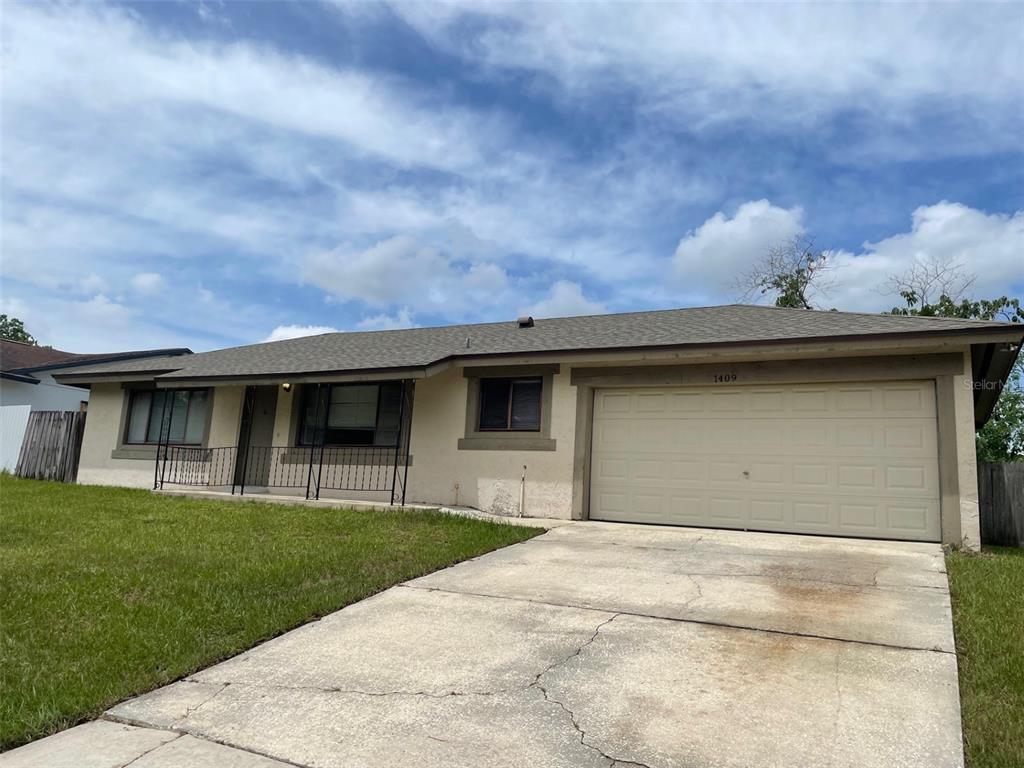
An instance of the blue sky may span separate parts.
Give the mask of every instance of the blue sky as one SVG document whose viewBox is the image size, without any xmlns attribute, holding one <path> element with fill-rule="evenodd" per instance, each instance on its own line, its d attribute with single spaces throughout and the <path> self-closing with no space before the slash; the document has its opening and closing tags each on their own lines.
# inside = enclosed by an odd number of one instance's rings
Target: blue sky
<svg viewBox="0 0 1024 768">
<path fill-rule="evenodd" d="M 886 279 L 919 263 L 957 264 L 976 277 L 976 295 L 1024 294 L 1024 6 L 989 4 L 686 5 L 206 3 L 77 4 L 4 3 L 2 22 L 2 309 L 22 317 L 42 342 L 77 351 L 180 345 L 202 350 L 327 329 L 355 330 L 509 319 L 524 312 L 547 316 L 723 303 L 739 299 L 735 281 L 769 246 L 803 233 L 833 252 L 831 285 L 822 305 L 876 312 L 896 303 Z"/>
</svg>

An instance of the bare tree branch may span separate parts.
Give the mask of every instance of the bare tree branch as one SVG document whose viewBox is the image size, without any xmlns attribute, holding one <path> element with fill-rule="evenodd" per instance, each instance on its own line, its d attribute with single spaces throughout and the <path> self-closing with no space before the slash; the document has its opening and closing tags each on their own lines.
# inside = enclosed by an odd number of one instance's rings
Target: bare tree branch
<svg viewBox="0 0 1024 768">
<path fill-rule="evenodd" d="M 765 295 L 775 295 L 775 306 L 811 309 L 816 294 L 826 295 L 833 284 L 825 277 L 831 265 L 829 252 L 815 250 L 813 239 L 807 236 L 798 236 L 772 248 L 752 270 L 738 278 L 733 287 L 741 293 L 743 301 L 756 300 Z"/>
<path fill-rule="evenodd" d="M 966 298 L 974 284 L 976 277 L 965 270 L 963 264 L 948 258 L 923 257 L 918 259 L 902 274 L 889 274 L 887 281 L 878 289 L 884 293 L 904 295 L 913 294 L 921 305 L 935 304 L 943 295 L 956 303 Z"/>
</svg>

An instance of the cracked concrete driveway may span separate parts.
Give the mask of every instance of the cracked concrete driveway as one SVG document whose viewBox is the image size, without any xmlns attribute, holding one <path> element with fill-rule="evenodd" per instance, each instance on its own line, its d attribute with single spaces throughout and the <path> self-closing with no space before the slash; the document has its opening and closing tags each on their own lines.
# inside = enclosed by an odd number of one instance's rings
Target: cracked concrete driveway
<svg viewBox="0 0 1024 768">
<path fill-rule="evenodd" d="M 0 757 L 8 766 L 234 766 L 242 768 L 281 766 L 659 766 L 962 766 L 956 661 L 943 556 L 939 546 L 581 522 L 398 586 L 163 689 L 113 707 L 105 718 Z"/>
</svg>

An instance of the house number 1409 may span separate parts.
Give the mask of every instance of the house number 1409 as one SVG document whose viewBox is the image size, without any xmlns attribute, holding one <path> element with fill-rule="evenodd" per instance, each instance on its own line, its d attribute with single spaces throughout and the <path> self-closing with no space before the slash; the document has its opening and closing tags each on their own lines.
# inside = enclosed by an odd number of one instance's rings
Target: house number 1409
<svg viewBox="0 0 1024 768">
<path fill-rule="evenodd" d="M 737 379 L 737 374 L 733 373 L 729 374 L 714 374 L 714 383 L 722 383 L 735 382 Z"/>
</svg>

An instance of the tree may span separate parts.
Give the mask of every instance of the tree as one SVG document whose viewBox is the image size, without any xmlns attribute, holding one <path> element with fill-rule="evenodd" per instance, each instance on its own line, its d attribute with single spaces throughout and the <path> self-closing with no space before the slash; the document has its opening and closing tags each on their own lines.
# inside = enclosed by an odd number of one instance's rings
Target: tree
<svg viewBox="0 0 1024 768">
<path fill-rule="evenodd" d="M 815 250 L 813 238 L 798 236 L 782 244 L 772 247 L 760 263 L 751 271 L 739 279 L 737 285 L 743 292 L 744 300 L 748 300 L 757 295 L 775 294 L 775 306 L 793 308 L 812 309 L 812 294 L 816 291 L 825 293 L 828 286 L 824 279 L 825 273 L 830 265 L 827 251 Z"/>
<path fill-rule="evenodd" d="M 964 299 L 975 282 L 976 276 L 967 273 L 960 262 L 932 257 L 917 258 L 912 265 L 902 275 L 890 274 L 887 281 L 880 289 L 886 294 L 898 294 L 904 296 L 911 293 L 925 306 L 942 297 L 947 297 L 954 302 L 959 302 Z"/>
<path fill-rule="evenodd" d="M 889 314 L 946 317 L 965 319 L 994 320 L 998 319 L 1010 322 L 1024 322 L 1024 315 L 1019 300 L 1004 296 L 989 300 L 975 300 L 962 298 L 958 301 L 946 295 L 940 295 L 935 303 L 925 303 L 913 289 L 900 293 L 906 302 L 906 307 L 894 307 Z"/>
<path fill-rule="evenodd" d="M 1024 461 L 1024 360 L 1019 356 L 1005 383 L 988 422 L 976 434 L 976 452 L 979 460 L 993 462 Z M 973 300 L 962 298 L 958 301 L 946 295 L 940 295 L 935 303 L 921 302 L 914 290 L 907 290 L 902 294 L 908 306 L 894 308 L 891 314 L 931 316 L 988 320 L 999 319 L 1011 322 L 1024 322 L 1024 313 L 1019 299 L 1012 299 L 1005 296 L 990 300 Z"/>
<path fill-rule="evenodd" d="M 0 338 L 34 345 L 38 344 L 37 340 L 29 333 L 25 329 L 23 321 L 15 317 L 4 314 L 0 314 Z"/>
<path fill-rule="evenodd" d="M 1024 461 L 1024 360 L 1018 358 L 1002 390 L 989 420 L 976 435 L 977 457 L 979 461 L 994 462 L 1003 462 Z"/>
</svg>

